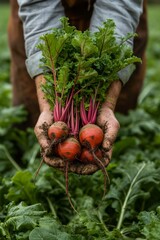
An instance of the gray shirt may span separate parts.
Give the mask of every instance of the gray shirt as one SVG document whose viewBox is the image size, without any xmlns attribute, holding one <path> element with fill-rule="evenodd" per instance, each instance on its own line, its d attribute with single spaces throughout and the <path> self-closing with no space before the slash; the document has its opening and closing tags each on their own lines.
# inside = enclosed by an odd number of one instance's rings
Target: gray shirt
<svg viewBox="0 0 160 240">
<path fill-rule="evenodd" d="M 44 34 L 51 31 L 52 28 L 60 28 L 60 23 L 59 19 L 63 16 L 65 16 L 64 9 L 62 5 L 61 0 L 18 0 L 19 8 L 19 15 L 23 23 L 23 27 L 24 33 L 26 54 L 27 56 L 26 64 L 28 72 L 32 78 L 44 72 L 40 69 L 39 65 L 41 57 L 41 53 L 36 47 L 39 41 L 39 37 Z M 101 26 L 103 22 L 107 19 L 113 19 L 116 25 L 116 37 L 117 39 L 124 36 L 128 33 L 134 33 L 136 30 L 142 10 L 143 0 L 97 0 L 94 5 L 94 7 L 90 25 L 90 31 L 96 31 L 98 26 Z M 118 73 L 120 80 L 125 84 L 128 80 L 133 71 L 133 67 L 134 66 L 130 65 Z M 133 39 L 129 39 L 128 44 L 133 48 Z"/>
</svg>

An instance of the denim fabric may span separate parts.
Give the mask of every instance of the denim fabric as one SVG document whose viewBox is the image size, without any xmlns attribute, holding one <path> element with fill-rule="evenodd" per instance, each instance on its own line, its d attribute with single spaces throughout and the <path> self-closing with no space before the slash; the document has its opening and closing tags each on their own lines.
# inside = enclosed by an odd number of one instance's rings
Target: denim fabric
<svg viewBox="0 0 160 240">
<path fill-rule="evenodd" d="M 41 56 L 42 58 L 41 53 L 36 47 L 39 41 L 39 37 L 44 34 L 50 31 L 54 27 L 60 27 L 60 23 L 58 19 L 64 16 L 64 9 L 61 3 L 61 0 L 18 0 L 19 8 L 19 15 L 23 23 L 23 27 L 25 43 L 25 47 L 27 58 L 26 63 L 27 69 L 29 74 L 32 78 L 42 73 L 43 72 L 41 68 L 39 67 Z"/>
<path fill-rule="evenodd" d="M 137 27 L 139 22 L 140 16 L 142 12 L 143 6 L 143 0 L 97 0 L 94 5 L 94 11 L 92 15 L 90 26 L 90 30 L 92 31 L 96 31 L 97 27 L 101 25 L 106 19 L 113 19 L 116 25 L 116 32 L 117 42 L 119 38 L 124 36 L 128 33 L 135 33 Z M 125 84 L 129 79 L 134 70 L 134 65 L 129 65 L 129 66 L 122 70 L 118 72 L 119 79 L 122 80 L 123 84 Z M 133 39 L 129 39 L 128 41 L 128 45 L 130 45 L 133 49 Z"/>
<path fill-rule="evenodd" d="M 42 73 L 42 68 L 41 70 L 39 66 L 41 55 L 41 53 L 36 47 L 39 41 L 39 37 L 44 34 L 48 32 L 53 28 L 60 27 L 59 17 L 60 18 L 65 15 L 61 0 L 18 0 L 19 8 L 19 15 L 23 23 L 23 29 L 24 33 L 26 54 L 27 56 L 26 64 L 28 72 L 32 78 Z M 116 33 L 117 39 L 125 35 L 129 32 L 135 32 L 138 24 L 140 15 L 142 12 L 142 4 L 143 0 L 97 0 L 95 4 L 91 20 L 90 29 L 92 31 L 96 31 L 97 27 L 101 25 L 103 21 L 109 18 L 114 19 L 116 26 Z M 130 76 L 133 71 L 133 66 L 129 66 L 119 72 L 119 77 L 123 83 L 127 82 Z M 127 43 L 132 47 L 134 41 L 131 40 Z"/>
</svg>

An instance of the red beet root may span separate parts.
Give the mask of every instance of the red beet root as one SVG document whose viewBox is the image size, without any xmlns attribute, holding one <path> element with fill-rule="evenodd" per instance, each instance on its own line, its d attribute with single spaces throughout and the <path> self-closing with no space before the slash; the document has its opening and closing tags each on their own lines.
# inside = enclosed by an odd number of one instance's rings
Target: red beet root
<svg viewBox="0 0 160 240">
<path fill-rule="evenodd" d="M 81 144 L 87 148 L 94 151 L 95 150 L 100 146 L 103 140 L 104 134 L 101 128 L 98 126 L 94 124 L 88 124 L 81 128 L 81 129 L 79 133 L 79 139 Z"/>
<path fill-rule="evenodd" d="M 93 155 L 88 149 L 84 148 L 83 147 L 80 157 L 80 161 L 84 163 L 96 163 L 96 162 Z M 97 158 L 102 159 L 102 153 L 100 149 L 98 149 L 95 151 L 95 156 L 96 154 Z"/>
<path fill-rule="evenodd" d="M 72 161 L 74 160 L 80 155 L 81 151 L 81 147 L 78 141 L 73 137 L 69 137 L 71 138 L 68 138 L 64 141 L 58 144 L 58 153 L 61 158 L 67 160 Z"/>
<path fill-rule="evenodd" d="M 56 144 L 64 140 L 68 135 L 69 130 L 67 124 L 61 121 L 59 121 L 54 123 L 49 127 L 48 132 L 48 136 L 53 142 L 53 144 Z"/>
</svg>

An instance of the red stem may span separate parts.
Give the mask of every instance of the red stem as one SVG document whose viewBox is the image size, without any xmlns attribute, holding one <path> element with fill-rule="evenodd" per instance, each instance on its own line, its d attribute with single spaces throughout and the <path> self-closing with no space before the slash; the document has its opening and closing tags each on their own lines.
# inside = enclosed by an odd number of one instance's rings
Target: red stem
<svg viewBox="0 0 160 240">
<path fill-rule="evenodd" d="M 71 112 L 69 112 L 67 121 L 67 125 L 70 130 L 71 130 Z"/>
<path fill-rule="evenodd" d="M 73 99 L 71 105 L 71 109 L 70 113 L 71 111 L 70 117 L 71 115 L 70 120 L 71 131 L 70 134 L 73 135 L 76 139 L 77 137 L 77 135 L 79 131 L 79 119 L 77 105 L 74 109 L 74 104 Z M 75 109 L 75 113 L 74 111 Z"/>
<path fill-rule="evenodd" d="M 91 96 L 90 101 L 88 113 L 88 120 L 90 123 L 91 119 L 93 110 L 93 101 Z"/>
<path fill-rule="evenodd" d="M 57 107 L 56 106 L 58 121 L 60 118 L 60 112 L 58 98 L 56 101 L 56 105 Z"/>
<path fill-rule="evenodd" d="M 63 113 L 60 118 L 61 122 L 62 120 L 63 122 L 66 117 L 67 112 L 70 106 L 72 98 L 73 98 L 74 92 L 73 87 L 69 98 L 69 99 L 66 103 L 66 105 L 64 109 Z"/>
<path fill-rule="evenodd" d="M 98 109 L 100 102 L 98 102 L 95 107 L 95 109 L 93 113 L 92 120 L 93 125 L 96 121 Z"/>
<path fill-rule="evenodd" d="M 63 115 L 62 114 L 62 107 L 60 102 L 58 102 L 58 108 L 59 116 Z"/>
<path fill-rule="evenodd" d="M 75 124 L 75 133 L 78 134 L 79 130 L 79 116 L 77 107 L 76 106 L 76 111 Z"/>
<path fill-rule="evenodd" d="M 84 105 L 84 98 L 83 98 L 80 104 L 80 114 L 83 126 L 84 124 L 85 126 L 88 122 L 88 121 L 85 108 Z"/>
<path fill-rule="evenodd" d="M 71 108 L 71 134 L 74 134 L 74 106 L 73 101 L 72 99 Z"/>
<path fill-rule="evenodd" d="M 58 121 L 57 110 L 57 105 L 54 106 L 53 115 L 54 121 Z"/>
</svg>

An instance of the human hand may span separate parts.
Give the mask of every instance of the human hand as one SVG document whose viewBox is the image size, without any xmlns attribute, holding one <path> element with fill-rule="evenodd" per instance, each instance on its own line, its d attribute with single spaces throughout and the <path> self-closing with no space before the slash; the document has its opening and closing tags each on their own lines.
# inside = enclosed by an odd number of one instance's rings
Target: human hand
<svg viewBox="0 0 160 240">
<path fill-rule="evenodd" d="M 114 114 L 113 110 L 108 107 L 101 109 L 97 119 L 97 124 L 103 129 L 104 133 L 104 138 L 102 146 L 104 153 L 109 160 L 110 161 L 112 154 L 112 148 L 117 136 L 120 125 Z"/>
<path fill-rule="evenodd" d="M 58 168 L 63 168 L 64 166 L 64 161 L 60 160 L 62 159 L 57 160 L 54 156 L 51 142 L 48 136 L 48 130 L 49 126 L 53 123 L 53 115 L 49 105 L 47 101 L 41 88 L 41 85 L 45 83 L 45 80 L 43 75 L 40 75 L 35 78 L 35 79 L 37 94 L 40 110 L 40 115 L 34 129 L 35 134 L 40 145 L 41 149 L 41 151 L 42 161 L 46 163 L 47 165 Z"/>
<path fill-rule="evenodd" d="M 53 155 L 47 153 L 50 153 L 50 141 L 48 137 L 47 132 L 48 127 L 52 124 L 53 120 L 53 116 L 48 103 L 47 102 L 44 97 L 44 94 L 41 89 L 41 85 L 45 81 L 43 76 L 41 75 L 35 78 L 36 82 L 37 94 L 41 113 L 34 130 L 39 143 L 41 147 L 43 161 L 48 165 L 59 169 L 63 171 L 65 166 L 65 161 Z M 111 158 L 112 152 L 112 147 L 117 135 L 119 128 L 119 124 L 116 118 L 115 119 L 114 111 L 116 104 L 122 85 L 120 81 L 114 81 L 111 85 L 107 93 L 106 101 L 105 101 L 100 110 L 97 120 L 98 125 L 102 127 L 105 131 L 105 135 L 103 143 L 103 148 L 107 156 L 106 159 L 106 164 L 107 166 Z M 80 174 L 91 174 L 100 169 L 96 165 L 90 164 L 73 164 L 71 163 L 69 167 L 69 171 L 74 172 Z"/>
<path fill-rule="evenodd" d="M 44 96 L 44 94 L 41 88 L 41 85 L 44 84 L 45 80 L 43 76 L 44 75 L 40 75 L 35 78 L 36 87 L 37 91 L 37 95 L 40 109 L 40 115 L 34 129 L 35 134 L 42 150 L 44 153 L 49 147 L 49 140 L 47 136 L 47 128 L 52 124 L 53 120 L 52 111 L 51 113 L 50 107 Z"/>
<path fill-rule="evenodd" d="M 48 127 L 52 124 L 53 120 L 53 117 L 51 111 L 42 111 L 35 126 L 34 131 L 38 141 L 42 150 L 42 151 L 46 152 L 49 148 L 50 142 L 47 135 L 47 131 Z"/>
<path fill-rule="evenodd" d="M 43 110 L 40 115 L 35 127 L 34 131 L 41 148 L 41 150 L 42 162 L 43 162 L 49 166 L 56 168 L 62 171 L 64 171 L 66 164 L 66 162 L 62 159 L 58 157 L 56 157 L 52 150 L 51 145 L 51 143 L 47 135 L 47 131 L 48 127 L 52 124 L 53 118 L 51 111 L 49 111 Z M 70 162 L 68 171 L 83 175 L 87 175 L 92 174 L 98 170 L 99 170 L 99 167 L 97 165 L 91 164 L 82 163 L 76 164 Z M 37 173 L 39 170 L 38 168 L 38 170 Z"/>
<path fill-rule="evenodd" d="M 44 79 L 43 75 L 38 75 L 35 79 L 37 94 L 40 110 L 41 113 L 37 122 L 34 129 L 35 134 L 40 145 L 41 149 L 42 162 L 43 162 L 52 167 L 57 168 L 63 171 L 65 167 L 65 163 L 66 164 L 64 160 L 59 158 L 54 156 L 56 155 L 52 152 L 55 150 L 53 150 L 51 142 L 48 136 L 48 130 L 49 126 L 53 123 L 53 115 L 50 109 L 50 107 L 48 103 L 45 98 L 44 94 L 41 88 L 41 85 L 45 83 L 45 79 Z M 69 171 L 78 173 L 82 174 L 84 172 L 89 174 L 91 172 L 96 171 L 95 167 L 92 171 L 92 167 L 90 170 L 88 166 L 87 166 L 89 170 L 86 170 L 86 166 L 79 168 L 73 164 L 70 164 L 69 169 L 70 167 Z"/>
<path fill-rule="evenodd" d="M 102 106 L 99 112 L 99 114 L 97 120 L 97 124 L 103 129 L 105 134 L 102 146 L 104 151 L 105 156 L 106 154 L 107 159 L 106 160 L 108 164 L 107 158 L 110 162 L 110 160 L 112 155 L 112 148 L 117 136 L 120 126 L 119 122 L 118 121 L 115 116 L 114 111 L 118 98 L 119 95 L 122 87 L 122 83 L 119 81 L 114 81 L 109 88 L 107 93 L 106 100 Z"/>
</svg>

